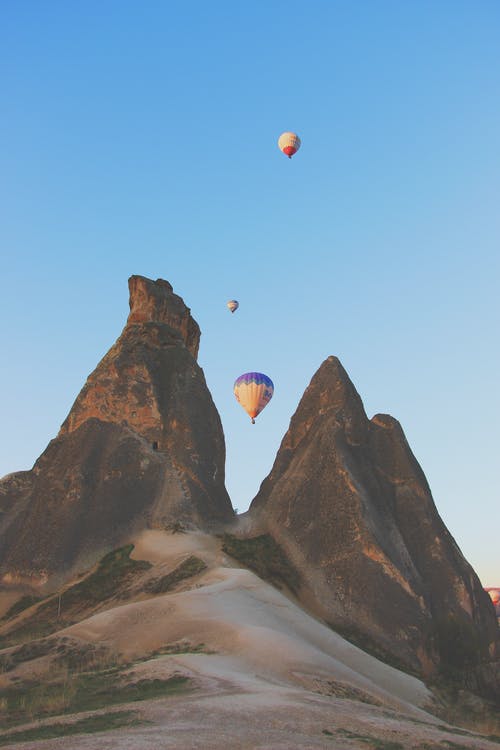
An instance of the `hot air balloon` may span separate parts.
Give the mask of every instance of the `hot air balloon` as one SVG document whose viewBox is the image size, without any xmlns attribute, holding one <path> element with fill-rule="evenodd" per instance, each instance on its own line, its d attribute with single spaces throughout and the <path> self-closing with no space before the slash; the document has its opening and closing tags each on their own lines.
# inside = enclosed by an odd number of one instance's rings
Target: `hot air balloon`
<svg viewBox="0 0 500 750">
<path fill-rule="evenodd" d="M 278 145 L 281 151 L 290 158 L 298 151 L 301 145 L 301 141 L 297 134 L 290 132 L 285 132 L 280 135 L 278 141 Z"/>
<path fill-rule="evenodd" d="M 237 400 L 251 418 L 253 425 L 255 422 L 255 418 L 265 407 L 272 398 L 274 390 L 274 386 L 270 378 L 266 374 L 255 372 L 247 372 L 238 377 L 234 384 L 233 392 Z"/>
<path fill-rule="evenodd" d="M 229 310 L 233 313 L 238 309 L 239 305 L 238 301 L 236 300 L 230 300 L 227 302 L 227 306 Z"/>
</svg>

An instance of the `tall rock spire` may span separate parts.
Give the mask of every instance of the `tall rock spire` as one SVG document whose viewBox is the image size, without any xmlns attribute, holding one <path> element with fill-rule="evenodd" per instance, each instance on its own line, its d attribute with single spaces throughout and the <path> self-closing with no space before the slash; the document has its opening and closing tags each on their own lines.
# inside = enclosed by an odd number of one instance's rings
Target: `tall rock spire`
<svg viewBox="0 0 500 750">
<path fill-rule="evenodd" d="M 176 295 L 168 282 L 160 279 L 154 282 L 141 276 L 132 276 L 129 280 L 129 299 L 130 313 L 122 334 L 89 377 L 61 428 L 59 435 L 69 434 L 91 417 L 119 424 L 126 424 L 161 450 L 182 443 L 182 421 L 196 419 L 202 441 L 209 434 L 218 418 L 207 390 L 202 372 L 196 363 L 200 337 L 200 330 L 182 299 Z M 209 432 L 203 434 L 203 419 Z"/>
<path fill-rule="evenodd" d="M 420 673 L 431 673 L 437 667 L 465 669 L 488 657 L 498 636 L 492 608 L 480 583 L 439 516 L 423 472 L 410 449 L 398 421 L 385 414 L 367 418 L 360 398 L 338 358 L 329 357 L 316 372 L 291 421 L 270 473 L 252 503 L 248 514 L 255 528 L 269 531 L 286 550 L 304 576 L 300 595 L 304 603 L 338 629 L 349 634 L 362 646 L 369 647 Z"/>
<path fill-rule="evenodd" d="M 234 517 L 224 483 L 225 445 L 220 419 L 197 361 L 200 331 L 189 310 L 168 282 L 133 276 L 129 279 L 130 313 L 123 332 L 86 381 L 60 431 L 30 471 L 10 475 L 0 482 L 0 581 L 42 583 L 56 572 L 61 575 L 78 565 L 93 562 L 100 553 L 122 542 L 140 528 L 164 526 L 177 522 L 208 529 Z"/>
</svg>

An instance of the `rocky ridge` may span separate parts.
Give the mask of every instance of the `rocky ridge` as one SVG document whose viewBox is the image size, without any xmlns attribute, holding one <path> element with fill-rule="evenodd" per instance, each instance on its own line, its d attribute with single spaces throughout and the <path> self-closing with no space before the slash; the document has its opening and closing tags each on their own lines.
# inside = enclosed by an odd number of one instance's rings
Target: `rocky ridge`
<svg viewBox="0 0 500 750">
<path fill-rule="evenodd" d="M 238 560 L 260 574 L 263 553 L 272 561 L 269 580 L 284 588 L 302 607 L 363 648 L 400 667 L 426 677 L 443 672 L 467 681 L 470 688 L 492 695 L 500 695 L 497 658 L 499 633 L 491 601 L 439 516 L 424 475 L 396 419 L 381 413 L 368 420 L 358 393 L 338 359 L 330 356 L 315 374 L 292 418 L 274 464 L 247 513 L 236 520 L 224 483 L 225 446 L 221 422 L 197 360 L 200 331 L 189 310 L 167 281 L 130 277 L 130 312 L 124 331 L 87 380 L 59 432 L 30 471 L 9 475 L 0 481 L 0 583 L 9 592 L 47 594 L 96 563 L 106 553 L 129 542 L 146 529 L 199 529 L 209 533 L 231 532 L 237 541 L 223 548 L 231 558 L 239 538 L 254 546 L 249 558 L 247 549 Z"/>
<path fill-rule="evenodd" d="M 329 357 L 315 374 L 291 420 L 270 473 L 264 481 L 247 514 L 246 527 L 257 533 L 269 532 L 286 551 L 302 574 L 301 601 L 339 631 L 347 633 L 354 641 L 419 674 L 430 675 L 438 669 L 467 671 L 492 658 L 498 645 L 498 630 L 490 600 L 439 515 L 423 472 L 410 449 L 399 422 L 387 415 L 379 414 L 368 420 L 359 396 L 338 358 Z"/>
<path fill-rule="evenodd" d="M 91 566 L 102 553 L 119 545 L 138 529 L 179 524 L 209 529 L 233 518 L 234 513 L 224 485 L 225 443 L 220 419 L 197 361 L 200 331 L 189 310 L 167 281 L 134 276 L 129 279 L 130 313 L 123 332 L 86 381 L 59 433 L 29 471 L 9 475 L 0 482 L 0 580 L 5 584 L 51 585 L 76 567 Z"/>
</svg>

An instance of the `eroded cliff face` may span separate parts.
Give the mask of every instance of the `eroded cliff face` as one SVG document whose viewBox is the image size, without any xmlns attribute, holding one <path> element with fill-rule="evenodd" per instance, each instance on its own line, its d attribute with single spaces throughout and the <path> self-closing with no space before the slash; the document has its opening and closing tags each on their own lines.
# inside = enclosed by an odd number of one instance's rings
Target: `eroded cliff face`
<svg viewBox="0 0 500 750">
<path fill-rule="evenodd" d="M 484 682 L 492 694 L 500 694 L 499 671 L 488 664 L 480 675 L 476 668 L 497 653 L 499 633 L 491 601 L 438 515 L 426 479 L 396 419 L 380 414 L 368 420 L 360 398 L 338 359 L 329 356 L 314 376 L 290 422 L 273 467 L 240 526 L 234 524 L 234 514 L 224 484 L 225 445 L 220 419 L 196 360 L 201 332 L 185 304 L 166 281 L 134 276 L 130 278 L 130 314 L 122 334 L 89 377 L 57 435 L 30 471 L 14 473 L 0 481 L 0 585 L 54 590 L 72 575 L 88 569 L 106 552 L 129 541 L 142 529 L 184 526 L 211 531 L 229 529 L 244 536 L 269 532 L 285 551 L 300 575 L 299 598 L 304 607 L 368 650 L 424 676 L 438 670 L 475 674 L 470 679 Z"/>
<path fill-rule="evenodd" d="M 56 574 L 60 578 L 77 565 L 88 566 L 103 552 L 123 542 L 139 529 L 179 523 L 211 530 L 234 515 L 225 487 L 225 443 L 220 419 L 197 361 L 200 332 L 187 307 L 168 282 L 133 276 L 129 279 L 130 313 L 124 331 L 87 380 L 60 431 L 30 471 L 11 475 L 0 482 L 0 580 L 7 583 L 43 584 Z"/>
<path fill-rule="evenodd" d="M 490 602 L 471 566 L 467 563 L 437 512 L 425 476 L 410 449 L 398 421 L 384 414 L 368 419 L 359 396 L 338 359 L 330 356 L 315 374 L 290 423 L 269 476 L 264 480 L 248 514 L 254 529 L 269 531 L 287 552 L 304 576 L 300 595 L 302 602 L 355 641 L 421 674 L 431 674 L 437 667 L 467 669 L 492 654 L 498 634 Z"/>
</svg>

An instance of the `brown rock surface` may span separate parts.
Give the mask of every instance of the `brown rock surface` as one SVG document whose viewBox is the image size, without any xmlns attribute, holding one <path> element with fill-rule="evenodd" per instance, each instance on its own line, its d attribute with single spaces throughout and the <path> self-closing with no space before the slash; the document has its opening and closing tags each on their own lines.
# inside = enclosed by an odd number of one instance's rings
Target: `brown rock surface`
<svg viewBox="0 0 500 750">
<path fill-rule="evenodd" d="M 269 531 L 285 549 L 304 577 L 300 597 L 303 603 L 360 644 L 420 674 L 430 674 L 439 666 L 449 671 L 474 669 L 493 654 L 498 633 L 492 607 L 480 583 L 439 516 L 423 472 L 412 453 L 398 422 L 385 414 L 368 419 L 359 396 L 337 357 L 329 357 L 315 374 L 291 420 L 272 469 L 247 513 L 253 532 Z"/>
<path fill-rule="evenodd" d="M 220 419 L 205 382 L 203 372 L 196 361 L 201 331 L 180 297 L 174 294 L 170 283 L 133 276 L 129 279 L 130 315 L 121 336 L 90 375 L 59 432 L 30 471 L 9 475 L 0 482 L 0 580 L 4 583 L 43 583 L 55 573 L 60 577 L 76 566 L 89 566 L 106 550 L 118 545 L 134 531 L 178 522 L 208 529 L 233 518 L 233 511 L 224 485 L 225 443 Z"/>
</svg>

